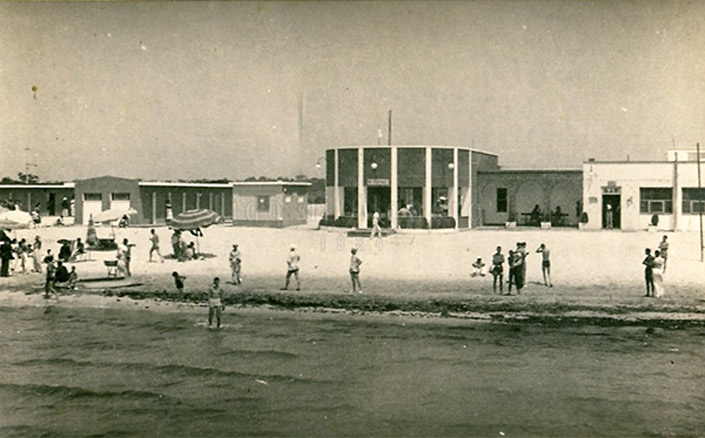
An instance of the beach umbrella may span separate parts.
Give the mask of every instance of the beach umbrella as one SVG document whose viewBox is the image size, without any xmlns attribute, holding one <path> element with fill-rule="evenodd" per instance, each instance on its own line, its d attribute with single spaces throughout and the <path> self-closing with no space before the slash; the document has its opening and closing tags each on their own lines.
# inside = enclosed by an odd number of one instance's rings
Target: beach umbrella
<svg viewBox="0 0 705 438">
<path fill-rule="evenodd" d="M 29 213 L 19 210 L 9 210 L 4 212 L 0 213 L 0 229 L 23 229 L 30 228 L 33 221 L 32 217 Z"/>
<path fill-rule="evenodd" d="M 197 209 L 195 210 L 188 210 L 179 214 L 169 221 L 169 225 L 172 229 L 182 231 L 189 231 L 196 236 L 197 253 L 200 253 L 199 236 L 202 235 L 201 229 L 217 223 L 221 223 L 224 219 L 215 212 L 207 209 Z"/>
<path fill-rule="evenodd" d="M 191 231 L 207 227 L 214 224 L 222 222 L 223 218 L 215 212 L 207 209 L 199 209 L 195 210 L 188 210 L 177 215 L 169 222 L 169 226 L 175 230 L 186 231 Z"/>
<path fill-rule="evenodd" d="M 92 218 L 96 222 L 111 222 L 119 219 L 125 216 L 132 216 L 138 213 L 136 210 L 132 208 L 124 209 L 126 208 L 116 208 L 112 209 L 108 209 L 97 214 Z"/>
</svg>

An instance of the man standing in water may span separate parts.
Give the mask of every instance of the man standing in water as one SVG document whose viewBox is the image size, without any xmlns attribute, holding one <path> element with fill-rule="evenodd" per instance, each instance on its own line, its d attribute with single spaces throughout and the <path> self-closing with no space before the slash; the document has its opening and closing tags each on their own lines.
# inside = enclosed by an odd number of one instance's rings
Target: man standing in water
<svg viewBox="0 0 705 438">
<path fill-rule="evenodd" d="M 149 254 L 149 262 L 152 262 L 152 256 L 154 252 L 160 257 L 162 264 L 164 261 L 164 259 L 160 252 L 159 245 L 159 238 L 155 231 L 155 229 L 151 229 L 150 233 L 150 238 L 151 246 Z"/>
<path fill-rule="evenodd" d="M 216 315 L 217 328 L 220 328 L 221 324 L 221 319 L 224 308 L 222 301 L 223 295 L 222 290 L 219 286 L 220 281 L 218 277 L 215 277 L 212 284 L 209 289 L 208 293 L 209 315 L 208 319 L 209 323 L 209 328 L 213 327 L 212 326 L 212 322 L 214 314 Z"/>
<path fill-rule="evenodd" d="M 288 268 L 286 276 L 286 280 L 285 285 L 281 290 L 287 290 L 289 285 L 290 279 L 292 275 L 294 276 L 297 284 L 296 291 L 300 290 L 299 270 L 299 266 L 300 256 L 296 252 L 296 246 L 292 244 L 290 250 L 290 252 L 287 258 L 287 264 Z"/>
<path fill-rule="evenodd" d="M 356 256 L 357 250 L 356 248 L 351 248 L 351 255 L 349 271 L 352 283 L 352 293 L 355 293 L 357 291 L 361 294 L 363 293 L 359 277 L 360 270 L 360 266 L 363 262 Z"/>
<path fill-rule="evenodd" d="M 542 270 L 544 282 L 545 286 L 552 287 L 550 276 L 550 250 L 542 243 L 536 251 L 537 253 L 541 253 L 542 257 Z"/>
<path fill-rule="evenodd" d="M 663 273 L 667 272 L 666 271 L 668 254 L 669 244 L 667 241 L 667 236 L 664 235 L 661 242 L 659 244 L 659 249 L 660 255 L 663 260 Z"/>
</svg>

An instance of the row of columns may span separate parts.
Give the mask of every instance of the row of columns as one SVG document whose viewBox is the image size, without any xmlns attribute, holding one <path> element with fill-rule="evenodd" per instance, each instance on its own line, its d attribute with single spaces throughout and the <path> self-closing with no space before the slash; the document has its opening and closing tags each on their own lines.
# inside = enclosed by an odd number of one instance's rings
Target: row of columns
<svg viewBox="0 0 705 438">
<path fill-rule="evenodd" d="M 364 163 L 364 147 L 357 147 L 357 202 L 358 208 L 357 227 L 361 229 L 367 228 L 367 220 L 369 212 L 367 210 L 367 191 L 364 176 L 365 172 Z M 390 146 L 391 151 L 390 176 L 390 202 L 391 206 L 390 219 L 392 229 L 398 227 L 398 175 L 399 171 L 398 162 L 398 147 Z M 425 147 L 425 156 L 423 198 L 423 214 L 430 226 L 432 218 L 432 147 Z M 458 161 L 458 148 L 453 148 L 452 171 L 452 185 L 448 188 L 449 216 L 455 219 L 455 227 L 458 228 L 459 210 L 464 207 L 458 204 L 459 184 Z M 343 191 L 339 185 L 339 149 L 334 149 L 333 159 L 334 163 L 333 210 L 335 217 L 341 217 L 341 211 Z M 463 204 L 467 204 L 468 216 L 468 227 L 472 222 L 472 210 L 470 206 L 470 199 L 466 199 Z M 472 185 L 472 174 L 468 175 L 469 186 Z M 472 192 L 471 187 L 469 187 L 466 196 L 470 197 Z M 469 172 L 472 173 L 472 165 L 468 163 Z"/>
</svg>

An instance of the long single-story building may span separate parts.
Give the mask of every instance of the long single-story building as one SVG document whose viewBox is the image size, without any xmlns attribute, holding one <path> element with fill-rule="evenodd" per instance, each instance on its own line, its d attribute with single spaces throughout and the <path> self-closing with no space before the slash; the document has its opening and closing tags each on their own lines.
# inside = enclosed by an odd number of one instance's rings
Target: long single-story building
<svg viewBox="0 0 705 438">
<path fill-rule="evenodd" d="M 74 224 L 87 224 L 90 218 L 107 209 L 134 209 L 137 213 L 129 218 L 132 224 L 166 224 L 166 205 L 170 204 L 174 215 L 189 210 L 202 208 L 214 211 L 235 225 L 250 226 L 283 227 L 306 223 L 308 199 L 311 183 L 305 182 L 271 181 L 207 183 L 173 182 L 151 182 L 111 176 L 103 176 L 62 184 L 0 185 L 0 200 L 11 201 L 23 210 L 29 211 L 35 207 L 40 209 L 40 214 L 52 216 L 61 214 L 61 202 L 64 197 L 73 201 Z"/>
</svg>

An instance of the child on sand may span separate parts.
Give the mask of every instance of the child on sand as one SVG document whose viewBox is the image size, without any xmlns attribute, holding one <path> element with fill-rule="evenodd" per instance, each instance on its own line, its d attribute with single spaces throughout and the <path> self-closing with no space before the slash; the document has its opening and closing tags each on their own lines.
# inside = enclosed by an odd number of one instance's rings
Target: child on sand
<svg viewBox="0 0 705 438">
<path fill-rule="evenodd" d="M 186 277 L 184 276 L 179 275 L 177 271 L 172 272 L 172 277 L 174 278 L 175 284 L 176 287 L 178 292 L 183 292 L 184 288 L 184 281 Z"/>
<path fill-rule="evenodd" d="M 472 264 L 473 270 L 472 274 L 471 275 L 472 277 L 481 276 L 485 276 L 484 269 L 485 265 L 481 258 L 477 258 L 477 260 Z"/>
</svg>

